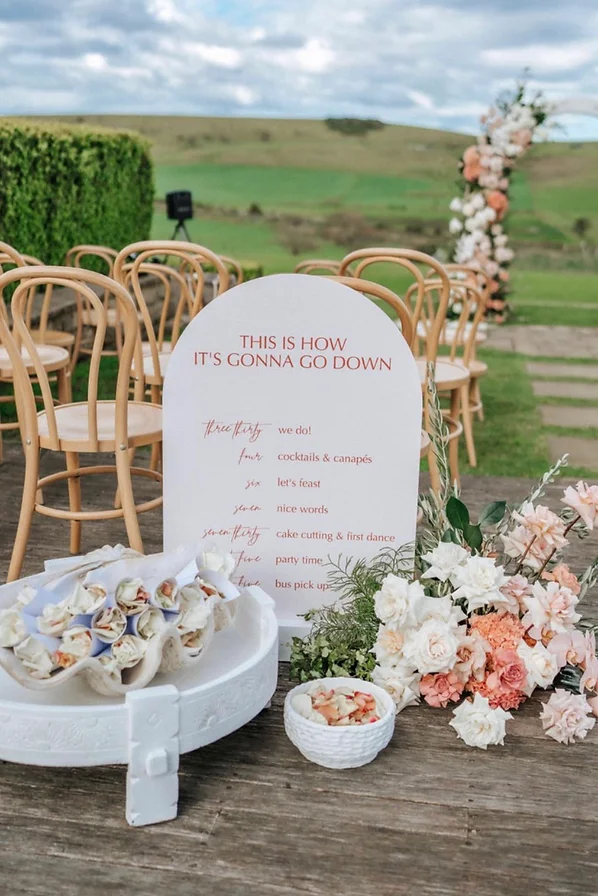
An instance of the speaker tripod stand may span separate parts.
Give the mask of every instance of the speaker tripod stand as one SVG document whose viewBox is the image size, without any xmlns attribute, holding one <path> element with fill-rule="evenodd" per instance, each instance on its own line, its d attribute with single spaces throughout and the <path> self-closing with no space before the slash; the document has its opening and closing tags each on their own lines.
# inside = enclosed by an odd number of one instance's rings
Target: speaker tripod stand
<svg viewBox="0 0 598 896">
<path fill-rule="evenodd" d="M 191 238 L 187 230 L 184 218 L 177 221 L 171 240 L 175 240 L 179 239 L 179 235 L 182 233 L 187 242 L 192 242 Z"/>
</svg>

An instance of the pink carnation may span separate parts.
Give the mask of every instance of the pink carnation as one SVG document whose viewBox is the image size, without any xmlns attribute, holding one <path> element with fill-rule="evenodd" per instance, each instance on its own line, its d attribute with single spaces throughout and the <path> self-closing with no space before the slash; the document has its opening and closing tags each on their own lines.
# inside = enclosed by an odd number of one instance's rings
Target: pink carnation
<svg viewBox="0 0 598 896">
<path fill-rule="evenodd" d="M 446 707 L 449 702 L 455 702 L 459 700 L 464 688 L 464 683 L 454 671 L 446 673 L 428 674 L 422 677 L 420 684 L 420 691 L 427 703 L 434 707 Z"/>
<path fill-rule="evenodd" d="M 596 723 L 596 718 L 591 717 L 592 709 L 584 694 L 575 694 L 563 689 L 557 689 L 544 706 L 540 716 L 545 733 L 558 742 L 567 744 L 573 742 L 576 738 L 583 739 Z"/>
<path fill-rule="evenodd" d="M 584 481 L 579 481 L 575 487 L 570 486 L 565 489 L 563 498 L 561 499 L 564 504 L 578 513 L 589 530 L 593 529 L 598 511 L 598 485 L 588 486 Z"/>
</svg>

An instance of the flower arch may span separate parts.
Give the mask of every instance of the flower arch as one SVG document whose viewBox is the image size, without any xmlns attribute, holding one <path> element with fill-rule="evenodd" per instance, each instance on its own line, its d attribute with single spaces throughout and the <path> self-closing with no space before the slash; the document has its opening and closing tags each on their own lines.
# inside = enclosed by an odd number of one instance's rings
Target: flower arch
<svg viewBox="0 0 598 896">
<path fill-rule="evenodd" d="M 526 153 L 535 138 L 546 135 L 545 122 L 553 109 L 539 93 L 529 99 L 526 82 L 521 82 L 512 94 L 501 97 L 481 120 L 483 130 L 476 143 L 466 149 L 459 164 L 464 194 L 453 199 L 450 205 L 453 216 L 449 223 L 449 230 L 456 239 L 452 255 L 454 261 L 482 271 L 491 278 L 491 297 L 487 308 L 497 322 L 504 321 L 510 276 L 509 268 L 514 256 L 504 229 L 504 220 L 509 208 L 509 189 L 511 172 L 518 159 Z"/>
</svg>

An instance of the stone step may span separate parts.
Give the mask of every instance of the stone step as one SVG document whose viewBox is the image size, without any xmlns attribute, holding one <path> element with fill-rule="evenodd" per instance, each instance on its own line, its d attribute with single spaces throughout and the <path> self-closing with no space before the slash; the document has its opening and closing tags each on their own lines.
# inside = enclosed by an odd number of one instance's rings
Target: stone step
<svg viewBox="0 0 598 896">
<path fill-rule="evenodd" d="M 598 400 L 598 383 L 586 383 L 554 381 L 532 381 L 532 387 L 535 395 L 541 397 L 551 397 L 591 400 Z"/>
<path fill-rule="evenodd" d="M 572 466 L 584 467 L 590 470 L 598 471 L 598 440 L 586 438 L 566 436 L 548 435 L 548 444 L 551 461 L 555 461 L 565 454 L 569 454 L 569 465 Z"/>
<path fill-rule="evenodd" d="M 532 376 L 550 377 L 559 378 L 580 378 L 598 380 L 598 365 L 588 364 L 575 364 L 536 362 L 529 362 L 526 366 L 527 372 Z"/>
<path fill-rule="evenodd" d="M 541 405 L 540 410 L 541 417 L 544 425 L 557 426 L 571 428 L 598 428 L 598 408 L 590 407 L 573 407 L 561 405 Z"/>
</svg>

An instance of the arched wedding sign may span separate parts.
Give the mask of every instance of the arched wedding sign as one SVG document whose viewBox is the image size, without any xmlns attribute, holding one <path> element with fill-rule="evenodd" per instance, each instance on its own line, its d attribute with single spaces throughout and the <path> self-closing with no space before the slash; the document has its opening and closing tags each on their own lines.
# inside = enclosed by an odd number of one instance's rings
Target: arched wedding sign
<svg viewBox="0 0 598 896">
<path fill-rule="evenodd" d="M 539 94 L 528 97 L 526 83 L 520 83 L 513 95 L 499 99 L 482 118 L 483 129 L 476 143 L 466 149 L 460 161 L 460 169 L 463 182 L 463 195 L 453 199 L 450 205 L 453 216 L 449 223 L 449 230 L 456 239 L 452 253 L 453 261 L 482 271 L 491 278 L 491 297 L 488 308 L 498 322 L 503 321 L 509 287 L 510 273 L 509 268 L 514 257 L 504 226 L 504 219 L 509 208 L 509 189 L 511 172 L 515 164 L 527 151 L 535 139 L 547 134 L 546 120 L 560 114 L 578 114 L 598 116 L 598 99 L 582 97 L 566 99 L 551 103 Z"/>
</svg>

